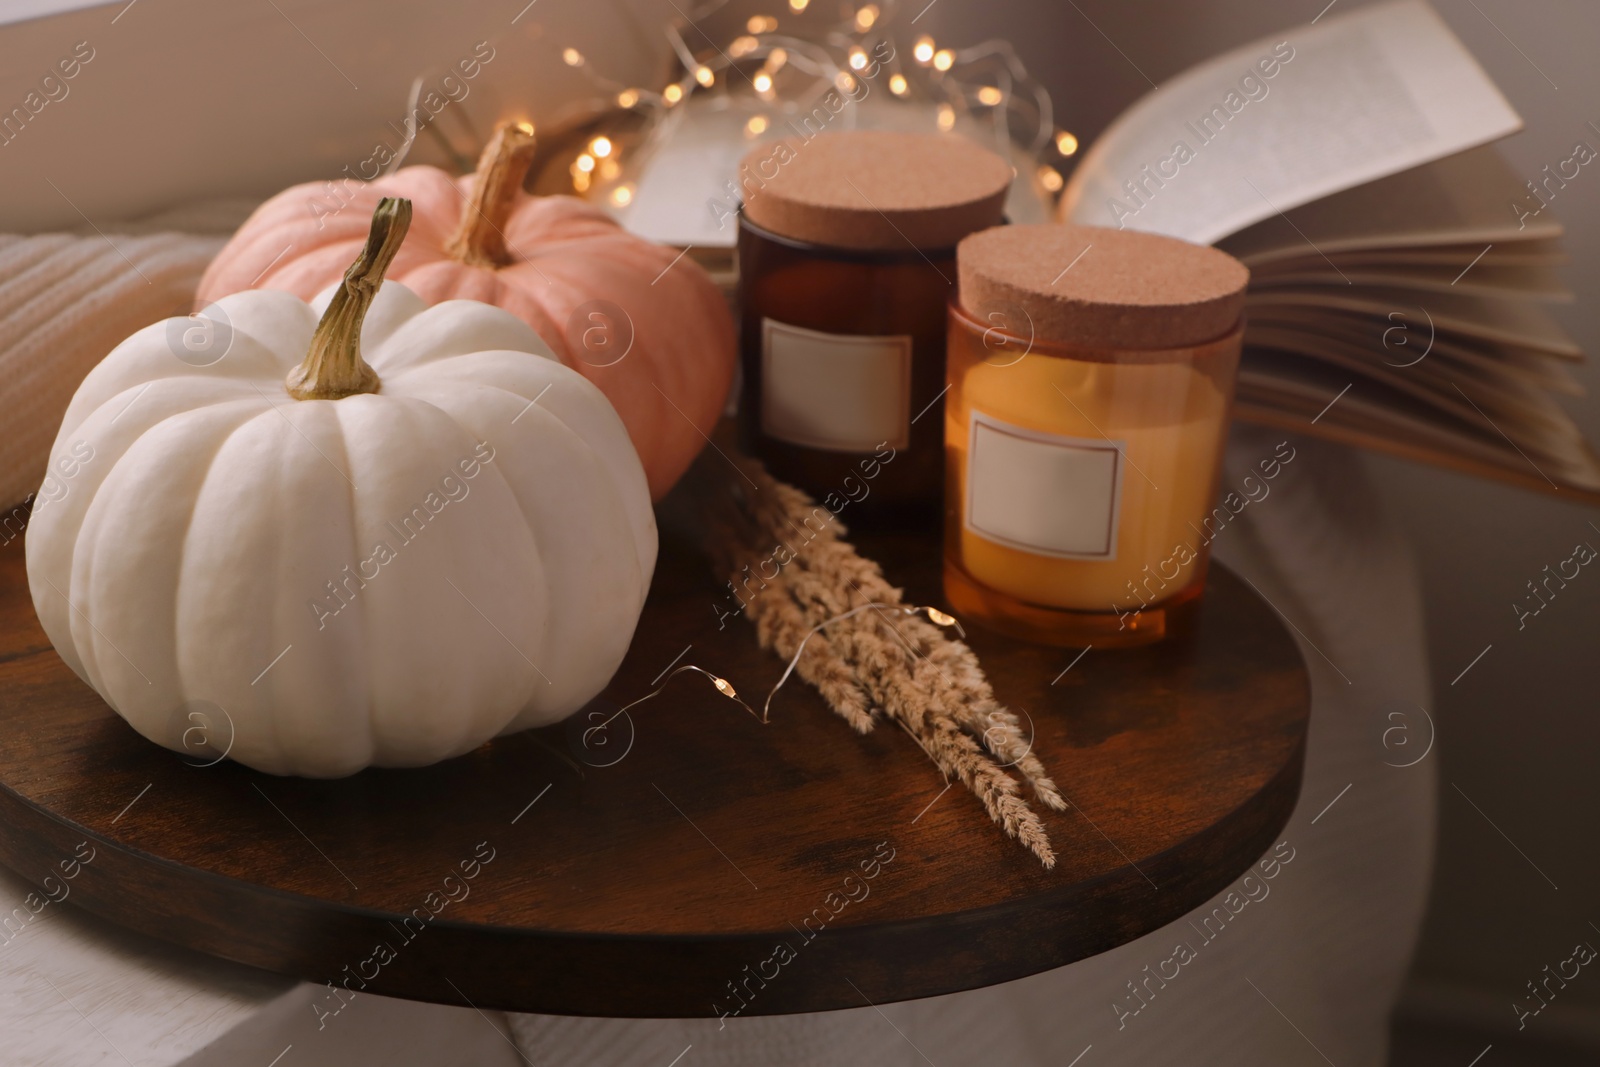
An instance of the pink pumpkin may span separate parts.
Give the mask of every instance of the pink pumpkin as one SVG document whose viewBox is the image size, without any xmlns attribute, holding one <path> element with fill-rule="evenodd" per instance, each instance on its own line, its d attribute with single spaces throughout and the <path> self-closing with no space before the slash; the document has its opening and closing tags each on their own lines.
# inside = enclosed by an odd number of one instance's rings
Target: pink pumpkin
<svg viewBox="0 0 1600 1067">
<path fill-rule="evenodd" d="M 454 179 L 438 168 L 418 165 L 330 196 L 329 182 L 309 183 L 287 189 L 259 207 L 211 263 L 198 288 L 199 307 L 241 289 L 283 289 L 307 300 L 338 281 L 366 241 L 369 221 L 382 197 L 407 198 L 414 204 L 414 222 L 388 274 L 431 303 L 462 297 L 496 305 L 524 319 L 565 363 L 595 383 L 615 405 L 642 460 L 653 499 L 660 500 L 694 459 L 721 414 L 734 370 L 735 342 L 731 318 L 719 291 L 701 268 L 671 249 L 629 234 L 601 210 L 571 196 L 531 197 L 521 189 L 535 147 L 532 126 L 507 123 L 498 128 L 474 175 Z"/>
</svg>

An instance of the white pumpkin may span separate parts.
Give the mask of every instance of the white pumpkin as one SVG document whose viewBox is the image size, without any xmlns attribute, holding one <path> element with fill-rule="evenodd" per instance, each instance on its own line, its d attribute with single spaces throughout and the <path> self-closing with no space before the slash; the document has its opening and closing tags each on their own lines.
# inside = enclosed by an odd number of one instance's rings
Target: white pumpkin
<svg viewBox="0 0 1600 1067">
<path fill-rule="evenodd" d="M 603 689 L 630 644 L 655 563 L 656 531 L 643 469 L 619 417 L 597 387 L 562 365 L 525 322 L 487 304 L 454 299 L 431 307 L 398 283 L 379 283 L 409 220 L 409 202 L 376 214 L 372 239 L 344 282 L 309 305 L 286 293 L 257 289 L 226 297 L 204 313 L 217 323 L 211 349 L 186 349 L 185 332 L 206 327 L 184 318 L 156 324 L 129 337 L 87 376 L 71 403 L 54 446 L 52 468 L 27 532 L 27 568 L 37 615 L 62 658 L 144 737 L 178 751 L 222 755 L 267 772 L 332 778 L 367 767 L 423 765 L 466 752 L 496 735 L 560 720 Z"/>
</svg>

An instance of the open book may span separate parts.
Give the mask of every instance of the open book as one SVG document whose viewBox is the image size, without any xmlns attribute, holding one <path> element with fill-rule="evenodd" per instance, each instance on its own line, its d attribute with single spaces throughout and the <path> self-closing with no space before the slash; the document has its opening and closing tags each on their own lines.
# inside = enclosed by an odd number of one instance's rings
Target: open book
<svg viewBox="0 0 1600 1067">
<path fill-rule="evenodd" d="M 1570 298 L 1552 269 L 1564 260 L 1549 205 L 1597 154 L 1584 140 L 1536 174 L 1517 176 L 1488 143 L 1520 129 L 1521 120 L 1461 44 L 1422 0 L 1401 0 L 1326 18 L 1229 52 L 1170 80 L 1128 109 L 1088 150 L 1063 193 L 1059 216 L 1067 221 L 1158 232 L 1223 247 L 1252 269 L 1236 414 L 1243 419 L 1312 433 L 1531 487 L 1581 493 L 1600 500 L 1600 463 L 1552 394 L 1581 392 L 1566 367 L 1583 355 L 1550 316 L 1546 304 Z"/>
</svg>

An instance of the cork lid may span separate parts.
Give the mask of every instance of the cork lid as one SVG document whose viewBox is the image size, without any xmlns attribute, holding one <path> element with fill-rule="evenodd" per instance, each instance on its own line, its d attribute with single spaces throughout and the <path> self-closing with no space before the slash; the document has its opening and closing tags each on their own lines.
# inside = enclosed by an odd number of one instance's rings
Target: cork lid
<svg viewBox="0 0 1600 1067">
<path fill-rule="evenodd" d="M 968 236 L 959 243 L 957 255 L 961 306 L 971 314 L 983 316 L 990 309 L 1021 308 L 1032 319 L 1034 335 L 1047 340 L 1100 347 L 1150 350 L 1204 344 L 1230 332 L 1241 316 L 1249 270 L 1226 252 L 1166 236 L 1127 230 L 1045 223 L 996 227 Z"/>
<path fill-rule="evenodd" d="M 747 219 L 778 236 L 829 246 L 862 250 L 929 249 L 951 248 L 970 233 L 1001 223 L 1013 169 L 993 152 L 959 136 L 868 130 L 826 132 L 808 140 L 793 138 L 766 143 L 744 157 L 738 174 Z"/>
</svg>

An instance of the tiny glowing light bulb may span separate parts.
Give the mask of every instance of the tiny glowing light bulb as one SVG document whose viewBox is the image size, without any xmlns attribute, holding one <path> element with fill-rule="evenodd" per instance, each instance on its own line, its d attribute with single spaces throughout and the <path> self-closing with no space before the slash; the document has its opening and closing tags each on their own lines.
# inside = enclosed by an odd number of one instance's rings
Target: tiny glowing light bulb
<svg viewBox="0 0 1600 1067">
<path fill-rule="evenodd" d="M 615 188 L 611 194 L 611 198 L 614 204 L 620 207 L 624 207 L 631 203 L 633 196 L 633 191 L 630 185 L 622 185 Z"/>
<path fill-rule="evenodd" d="M 952 130 L 955 124 L 955 115 L 954 110 L 949 104 L 940 104 L 937 111 L 937 123 L 939 130 L 947 132 Z"/>
<path fill-rule="evenodd" d="M 764 132 L 768 127 L 768 121 L 766 117 L 761 115 L 757 115 L 750 118 L 746 125 L 746 132 L 748 136 L 757 136 Z"/>
<path fill-rule="evenodd" d="M 579 51 L 571 47 L 565 47 L 562 52 L 562 60 L 569 66 L 576 67 L 584 64 L 584 57 Z"/>
<path fill-rule="evenodd" d="M 805 11 L 810 0 L 789 0 L 789 6 L 791 10 L 797 13 Z"/>
<path fill-rule="evenodd" d="M 719 692 L 730 698 L 737 698 L 737 693 L 733 686 L 724 678 L 713 676 L 713 683 Z"/>
<path fill-rule="evenodd" d="M 524 120 L 520 120 L 515 123 L 515 127 L 521 132 L 527 135 L 533 135 L 535 132 L 535 127 L 530 121 Z"/>
<path fill-rule="evenodd" d="M 846 72 L 841 72 L 836 76 L 835 83 L 840 90 L 847 93 L 853 91 L 856 84 L 856 80 L 853 76 Z"/>
<path fill-rule="evenodd" d="M 1038 168 L 1038 177 L 1041 185 L 1049 192 L 1058 192 L 1064 187 L 1064 180 L 1061 174 L 1051 166 L 1043 165 Z"/>
<path fill-rule="evenodd" d="M 774 48 L 769 54 L 767 62 L 767 67 L 774 71 L 781 68 L 787 61 L 787 51 L 782 48 Z"/>
<path fill-rule="evenodd" d="M 714 74 L 710 68 L 702 65 L 697 68 L 695 72 L 695 77 L 698 83 L 705 87 L 709 87 L 713 85 L 715 78 Z"/>
<path fill-rule="evenodd" d="M 980 102 L 988 106 L 996 106 L 1002 102 L 1003 96 L 1001 90 L 993 86 L 984 86 L 978 89 L 977 96 Z"/>
<path fill-rule="evenodd" d="M 914 58 L 919 62 L 925 64 L 931 61 L 935 53 L 934 43 L 932 38 L 924 36 L 915 42 L 913 50 Z"/>
<path fill-rule="evenodd" d="M 683 91 L 680 85 L 674 83 L 666 87 L 663 92 L 663 97 L 669 105 L 679 102 L 683 96 Z"/>
<path fill-rule="evenodd" d="M 933 55 L 933 64 L 936 69 L 940 71 L 947 71 L 952 67 L 954 59 L 953 51 L 947 49 L 941 49 Z"/>
<path fill-rule="evenodd" d="M 729 54 L 733 57 L 741 57 L 750 53 L 760 46 L 756 37 L 745 35 L 736 38 L 729 46 Z"/>
<path fill-rule="evenodd" d="M 618 106 L 624 108 L 633 108 L 638 102 L 639 98 L 639 94 L 638 90 L 630 88 L 619 93 L 616 98 Z"/>
<path fill-rule="evenodd" d="M 956 621 L 954 617 L 936 608 L 929 607 L 925 610 L 930 621 L 942 627 L 946 627 L 953 626 Z"/>
<path fill-rule="evenodd" d="M 877 4 L 867 4 L 857 11 L 854 19 L 857 30 L 864 31 L 871 28 L 877 20 L 880 12 Z"/>
<path fill-rule="evenodd" d="M 858 71 L 864 69 L 868 62 L 866 53 L 861 48 L 851 48 L 849 55 L 849 64 L 851 68 Z"/>
<path fill-rule="evenodd" d="M 610 155 L 613 147 L 611 142 L 607 137 L 599 136 L 592 140 L 590 147 L 590 151 L 596 158 L 603 158 Z"/>
<path fill-rule="evenodd" d="M 770 75 L 764 71 L 756 74 L 753 80 L 754 88 L 760 93 L 767 93 L 771 91 L 772 87 L 772 79 Z"/>
<path fill-rule="evenodd" d="M 595 167 L 595 159 L 590 155 L 585 153 L 579 155 L 576 160 L 575 164 L 579 171 L 586 173 L 593 171 Z"/>
<path fill-rule="evenodd" d="M 1058 151 L 1064 156 L 1071 156 L 1077 152 L 1079 145 L 1078 139 L 1068 131 L 1061 131 L 1056 135 L 1055 142 Z"/>
<path fill-rule="evenodd" d="M 898 96 L 905 96 L 908 90 L 908 84 L 904 76 L 899 74 L 895 74 L 890 77 L 889 85 L 891 92 Z"/>
</svg>

